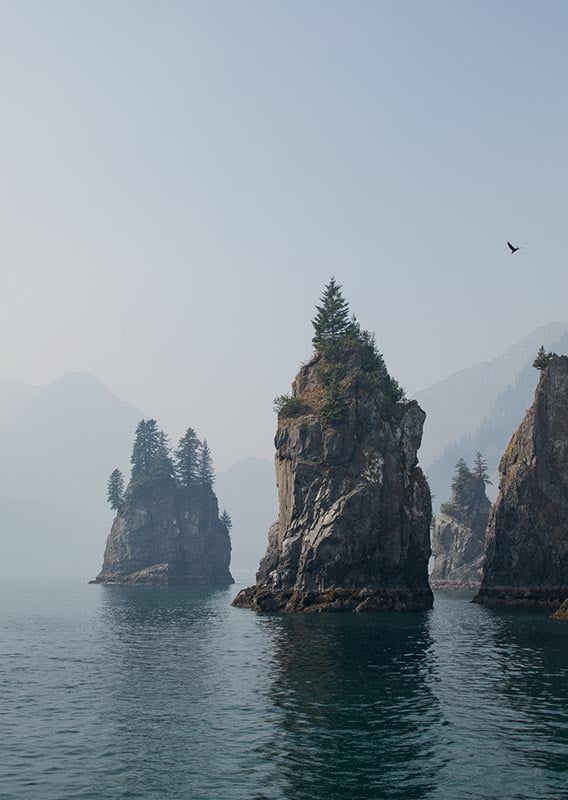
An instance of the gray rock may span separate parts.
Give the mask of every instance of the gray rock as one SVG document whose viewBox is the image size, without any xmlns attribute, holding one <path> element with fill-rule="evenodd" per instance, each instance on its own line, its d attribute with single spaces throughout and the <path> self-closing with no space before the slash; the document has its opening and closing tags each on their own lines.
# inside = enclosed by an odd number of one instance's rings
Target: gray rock
<svg viewBox="0 0 568 800">
<path fill-rule="evenodd" d="M 487 533 L 487 552 L 482 583 L 476 601 L 484 604 L 554 608 L 559 606 L 568 595 L 568 357 L 554 357 L 549 366 L 542 373 L 532 405 L 512 439 L 500 463 L 501 477 L 499 495 L 491 513 Z"/>
<path fill-rule="evenodd" d="M 431 497 L 425 477 L 416 461 L 425 415 L 415 401 L 393 401 L 379 381 L 359 381 L 361 366 L 356 352 L 349 354 L 347 373 L 342 389 L 347 408 L 344 421 L 330 425 L 320 414 L 324 393 L 319 371 L 320 355 L 302 367 L 293 384 L 293 394 L 304 402 L 304 413 L 293 417 L 279 416 L 276 438 L 276 476 L 279 498 L 279 519 L 270 528 L 266 553 L 259 567 L 256 585 L 240 592 L 233 605 L 267 611 L 335 611 L 418 610 L 432 607 L 432 594 L 428 584 L 427 566 L 430 552 Z"/>
<path fill-rule="evenodd" d="M 551 616 L 552 619 L 568 620 L 568 597 L 562 604 Z"/>
<path fill-rule="evenodd" d="M 129 486 L 124 507 L 114 520 L 106 545 L 102 570 L 93 583 L 154 584 L 217 584 L 226 585 L 234 582 L 229 570 L 231 547 L 228 532 L 219 519 L 217 499 L 211 488 L 196 486 L 190 490 L 180 489 L 169 476 L 161 476 L 141 480 Z"/>
<path fill-rule="evenodd" d="M 485 555 L 485 537 L 491 505 L 485 491 L 485 483 L 483 479 L 473 478 L 467 492 L 454 492 L 448 502 L 443 504 L 440 513 L 436 519 L 432 542 L 434 566 L 430 579 L 430 583 L 433 589 L 446 590 L 475 590 L 480 586 Z"/>
</svg>

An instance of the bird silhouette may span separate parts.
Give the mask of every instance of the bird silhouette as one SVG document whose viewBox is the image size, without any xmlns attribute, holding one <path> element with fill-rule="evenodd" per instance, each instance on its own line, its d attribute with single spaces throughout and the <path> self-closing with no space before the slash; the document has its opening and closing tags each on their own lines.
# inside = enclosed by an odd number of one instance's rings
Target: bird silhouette
<svg viewBox="0 0 568 800">
<path fill-rule="evenodd" d="M 507 244 L 510 250 L 511 254 L 513 254 L 519 250 L 520 249 L 522 249 L 520 247 L 516 247 L 512 245 L 508 240 L 507 243 Z"/>
</svg>

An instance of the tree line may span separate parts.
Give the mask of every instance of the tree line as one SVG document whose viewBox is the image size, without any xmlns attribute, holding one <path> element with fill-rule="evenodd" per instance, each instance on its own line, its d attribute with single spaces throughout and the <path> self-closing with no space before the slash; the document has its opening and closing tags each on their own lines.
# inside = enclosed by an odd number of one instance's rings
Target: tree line
<svg viewBox="0 0 568 800">
<path fill-rule="evenodd" d="M 143 420 L 137 424 L 131 458 L 131 481 L 136 482 L 144 479 L 166 477 L 173 479 L 181 489 L 190 489 L 196 487 L 205 487 L 212 488 L 215 480 L 215 472 L 211 452 L 206 439 L 200 440 L 193 428 L 189 427 L 179 441 L 177 448 L 173 452 L 168 435 L 159 428 L 156 419 Z M 112 509 L 120 512 L 124 506 L 125 498 L 125 482 L 123 474 L 119 469 L 114 469 L 107 482 L 107 499 Z M 220 518 L 228 531 L 232 526 L 230 515 L 225 510 Z"/>
</svg>

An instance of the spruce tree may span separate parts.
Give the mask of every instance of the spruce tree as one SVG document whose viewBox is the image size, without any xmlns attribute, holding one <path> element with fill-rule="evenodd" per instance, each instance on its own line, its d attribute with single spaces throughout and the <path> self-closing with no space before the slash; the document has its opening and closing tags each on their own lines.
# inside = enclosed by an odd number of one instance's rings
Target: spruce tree
<svg viewBox="0 0 568 800">
<path fill-rule="evenodd" d="M 233 523 L 231 518 L 227 510 L 223 510 L 222 514 L 220 518 L 221 523 L 224 525 L 228 533 L 229 533 L 232 528 Z"/>
<path fill-rule="evenodd" d="M 491 484 L 487 467 L 487 462 L 482 456 L 481 452 L 478 451 L 475 455 L 473 469 L 473 473 L 475 477 L 482 481 L 486 484 Z"/>
<path fill-rule="evenodd" d="M 179 442 L 178 447 L 175 453 L 175 461 L 176 475 L 180 484 L 186 488 L 194 484 L 198 481 L 199 455 L 201 444 L 193 428 L 189 427 Z"/>
<path fill-rule="evenodd" d="M 107 483 L 107 499 L 112 509 L 121 512 L 124 502 L 124 479 L 123 475 L 119 469 L 114 469 L 110 476 Z"/>
<path fill-rule="evenodd" d="M 160 449 L 160 433 L 155 419 L 141 420 L 136 429 L 133 450 L 131 458 L 132 470 L 132 479 L 135 480 L 150 475 L 153 470 L 157 465 Z"/>
<path fill-rule="evenodd" d="M 460 458 L 455 467 L 454 476 L 452 482 L 452 491 L 455 493 L 466 487 L 471 479 L 472 474 L 466 462 L 463 458 Z"/>
<path fill-rule="evenodd" d="M 347 412 L 347 407 L 342 390 L 340 379 L 337 374 L 332 374 L 328 380 L 324 402 L 321 404 L 320 413 L 321 417 L 331 424 L 338 424 L 344 420 Z"/>
<path fill-rule="evenodd" d="M 554 354 L 549 352 L 547 353 L 543 345 L 540 346 L 537 356 L 533 362 L 533 366 L 540 371 L 542 371 L 547 368 Z"/>
<path fill-rule="evenodd" d="M 316 307 L 316 315 L 312 322 L 314 329 L 314 335 L 312 341 L 317 350 L 321 349 L 327 345 L 334 345 L 350 333 L 352 324 L 349 315 L 349 306 L 341 292 L 341 288 L 332 277 L 326 286 L 320 299 L 321 305 Z"/>
<path fill-rule="evenodd" d="M 203 487 L 212 487 L 215 479 L 215 474 L 213 464 L 212 455 L 205 438 L 199 449 L 198 466 L 198 483 Z"/>
<path fill-rule="evenodd" d="M 158 436 L 158 445 L 156 457 L 156 462 L 153 471 L 162 475 L 170 477 L 174 477 L 174 467 L 171 455 L 171 448 L 168 435 L 161 429 Z"/>
</svg>

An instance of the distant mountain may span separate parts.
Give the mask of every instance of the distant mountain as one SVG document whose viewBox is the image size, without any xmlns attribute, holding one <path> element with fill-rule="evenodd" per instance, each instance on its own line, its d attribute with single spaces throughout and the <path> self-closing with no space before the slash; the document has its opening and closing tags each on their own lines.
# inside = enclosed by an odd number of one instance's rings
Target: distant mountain
<svg viewBox="0 0 568 800">
<path fill-rule="evenodd" d="M 268 528 L 278 516 L 278 508 L 274 466 L 271 461 L 251 457 L 243 460 L 217 476 L 215 488 L 219 501 L 220 508 L 226 508 L 232 516 L 233 528 L 231 533 L 232 545 L 231 571 L 237 580 L 252 576 L 258 568 L 260 559 L 264 554 L 267 544 Z"/>
<path fill-rule="evenodd" d="M 19 380 L 7 379 L 0 379 L 0 428 L 5 425 L 11 422 L 14 418 L 42 387 L 33 386 Z"/>
<path fill-rule="evenodd" d="M 520 373 L 515 382 L 504 390 L 497 399 L 493 407 L 475 431 L 465 435 L 447 447 L 439 458 L 434 461 L 426 470 L 431 490 L 434 496 L 434 510 L 449 497 L 450 487 L 455 465 L 459 458 L 465 458 L 470 465 L 476 452 L 480 451 L 487 460 L 489 470 L 494 485 L 488 487 L 488 495 L 494 499 L 497 491 L 498 471 L 499 462 L 512 436 L 532 403 L 539 373 L 532 365 L 536 352 L 533 352 L 528 363 Z M 557 342 L 549 346 L 560 354 L 568 353 L 568 331 Z"/>
<path fill-rule="evenodd" d="M 133 432 L 143 413 L 114 395 L 97 379 L 84 373 L 71 373 L 43 387 L 30 387 L 12 392 L 12 399 L 19 393 L 17 401 L 0 403 L 0 409 L 10 410 L 0 422 L 0 535 L 3 557 L 0 570 L 14 571 L 16 565 L 33 573 L 37 564 L 45 571 L 60 575 L 80 572 L 80 577 L 89 577 L 100 566 L 105 540 L 112 517 L 105 500 L 107 476 L 115 466 L 128 471 Z M 49 548 L 39 547 L 37 542 L 49 541 Z"/>
<path fill-rule="evenodd" d="M 414 396 L 427 414 L 422 445 L 419 453 L 421 464 L 428 469 L 444 452 L 447 447 L 468 434 L 474 434 L 487 416 L 491 413 L 498 399 L 519 377 L 521 373 L 534 359 L 541 343 L 548 349 L 559 349 L 558 343 L 568 331 L 568 323 L 551 323 L 532 332 L 510 348 L 501 356 L 455 373 L 429 388 L 419 392 Z"/>
</svg>

